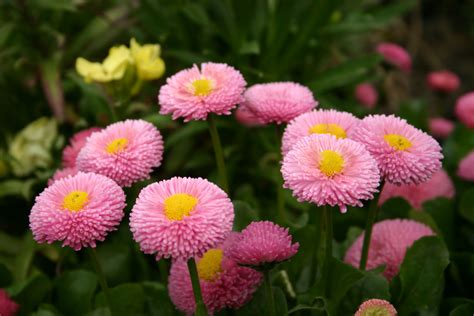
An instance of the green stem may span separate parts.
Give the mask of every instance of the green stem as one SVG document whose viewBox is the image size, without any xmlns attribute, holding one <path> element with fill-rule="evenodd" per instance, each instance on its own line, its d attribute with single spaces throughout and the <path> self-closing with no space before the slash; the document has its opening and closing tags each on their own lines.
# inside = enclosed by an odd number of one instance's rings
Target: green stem
<svg viewBox="0 0 474 316">
<path fill-rule="evenodd" d="M 229 193 L 229 188 L 227 178 L 223 152 L 218 132 L 214 118 L 211 114 L 208 118 L 208 124 L 215 155 L 218 170 L 219 182 L 220 186 L 224 189 L 225 192 Z"/>
<path fill-rule="evenodd" d="M 317 210 L 319 213 L 318 219 L 319 221 L 319 230 L 317 230 L 318 236 L 317 235 L 316 246 L 317 263 L 316 274 L 316 282 L 318 290 L 317 295 L 326 295 L 326 289 L 329 284 L 327 280 L 332 253 L 332 233 L 333 235 L 332 211 L 330 207 L 324 206 L 323 211 Z"/>
<path fill-rule="evenodd" d="M 268 269 L 264 271 L 264 286 L 267 300 L 268 314 L 270 316 L 276 316 L 275 302 L 274 299 L 272 287 L 270 277 L 270 269 L 269 271 Z"/>
<path fill-rule="evenodd" d="M 108 285 L 107 284 L 106 278 L 104 273 L 101 267 L 95 248 L 88 248 L 89 250 L 89 254 L 93 263 L 99 282 L 100 285 L 103 291 L 105 296 L 106 302 L 112 315 L 114 315 L 111 302 L 111 297 Z"/>
<path fill-rule="evenodd" d="M 277 186 L 277 210 L 278 218 L 277 223 L 284 226 L 286 221 L 285 208 L 284 191 L 283 187 L 283 183 L 284 183 L 280 169 L 278 168 L 277 173 L 277 178 L 276 182 Z M 281 148 L 282 130 L 279 125 L 275 125 L 276 139 L 276 143 L 278 144 L 277 151 L 277 155 L 278 167 L 281 165 L 282 161 Z"/>
<path fill-rule="evenodd" d="M 359 268 L 361 270 L 365 270 L 366 268 L 370 245 L 373 226 L 376 220 L 378 213 L 378 203 L 380 194 L 377 194 L 371 202 L 369 207 L 369 211 L 367 217 L 362 249 Z M 383 182 L 380 188 L 381 192 L 383 188 Z"/>
<path fill-rule="evenodd" d="M 192 258 L 188 260 L 187 264 L 191 279 L 193 291 L 195 299 L 196 308 L 195 313 L 196 316 L 207 316 L 207 309 L 203 301 L 200 284 L 198 273 L 195 260 Z"/>
</svg>

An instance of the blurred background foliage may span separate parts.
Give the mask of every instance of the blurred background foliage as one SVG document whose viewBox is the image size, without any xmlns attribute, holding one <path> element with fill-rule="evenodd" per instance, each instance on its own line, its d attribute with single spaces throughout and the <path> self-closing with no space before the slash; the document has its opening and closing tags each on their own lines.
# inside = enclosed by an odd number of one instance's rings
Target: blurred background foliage
<svg viewBox="0 0 474 316">
<path fill-rule="evenodd" d="M 77 57 L 101 61 L 111 46 L 125 44 L 134 36 L 140 43 L 160 43 L 167 74 L 159 80 L 144 84 L 140 94 L 131 99 L 125 118 L 140 117 L 154 123 L 165 136 L 165 164 L 157 170 L 150 181 L 182 175 L 216 178 L 213 154 L 205 122 L 180 123 L 158 114 L 157 94 L 166 77 L 195 63 L 206 61 L 225 62 L 240 70 L 249 83 L 292 80 L 310 87 L 323 108 L 338 108 L 361 116 L 371 112 L 358 104 L 352 95 L 355 85 L 367 80 L 377 86 L 380 96 L 376 113 L 396 113 L 426 131 L 428 116 L 452 117 L 456 95 L 440 95 L 426 90 L 424 78 L 428 71 L 448 68 L 462 78 L 461 92 L 471 90 L 474 83 L 474 18 L 474 1 L 356 0 L 174 0 L 104 0 L 2 0 L 0 7 L 0 287 L 5 287 L 22 306 L 23 315 L 103 315 L 103 297 L 98 293 L 97 280 L 85 255 L 55 245 L 36 245 L 28 230 L 28 215 L 35 195 L 43 190 L 47 180 L 60 165 L 61 150 L 74 132 L 89 126 L 104 126 L 111 122 L 110 99 L 98 86 L 85 83 L 73 68 Z M 389 283 L 376 272 L 363 273 L 334 262 L 334 282 L 351 279 L 347 286 L 334 288 L 331 301 L 321 302 L 311 296 L 310 279 L 313 256 L 310 241 L 315 234 L 311 219 L 311 205 L 297 203 L 287 191 L 287 224 L 303 248 L 291 264 L 284 264 L 274 276 L 278 295 L 286 296 L 289 306 L 279 306 L 280 311 L 290 308 L 294 314 L 319 313 L 324 304 L 343 315 L 349 315 L 366 296 L 390 299 L 408 315 L 461 315 L 473 307 L 474 279 L 474 188 L 454 177 L 457 191 L 456 200 L 439 199 L 425 203 L 424 212 L 414 212 L 403 199 L 392 199 L 384 205 L 381 218 L 406 217 L 425 222 L 439 232 L 445 244 L 429 238 L 417 242 L 408 256 L 423 257 L 434 274 L 421 276 L 414 284 Z M 240 229 L 255 219 L 275 219 L 275 183 L 278 179 L 278 140 L 273 127 L 251 129 L 241 126 L 231 116 L 218 119 L 230 179 L 231 193 L 236 209 L 235 229 Z M 109 235 L 107 242 L 99 245 L 98 251 L 117 303 L 125 315 L 170 315 L 176 313 L 166 294 L 167 261 L 156 264 L 152 257 L 142 255 L 132 240 L 126 219 L 118 231 Z M 335 214 L 335 255 L 339 258 L 364 226 L 366 210 L 351 208 L 346 215 Z M 457 123 L 455 131 L 444 143 L 445 167 L 452 176 L 459 161 L 474 146 L 474 132 Z M 414 70 L 409 76 L 386 66 L 375 52 L 375 45 L 381 41 L 394 41 L 407 48 L 413 58 Z M 255 315 L 264 313 L 258 303 L 259 291 L 253 301 L 236 315 Z M 146 183 L 140 183 L 127 190 L 130 208 L 139 191 Z M 400 278 L 414 269 L 408 262 L 402 269 Z M 403 291 L 411 291 L 414 298 L 402 297 Z"/>
</svg>

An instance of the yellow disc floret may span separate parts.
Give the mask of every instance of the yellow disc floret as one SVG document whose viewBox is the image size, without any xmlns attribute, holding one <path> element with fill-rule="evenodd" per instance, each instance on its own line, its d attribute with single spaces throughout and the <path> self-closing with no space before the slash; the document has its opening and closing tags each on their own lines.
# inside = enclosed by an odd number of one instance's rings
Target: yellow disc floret
<svg viewBox="0 0 474 316">
<path fill-rule="evenodd" d="M 336 175 L 342 172 L 344 167 L 345 162 L 342 156 L 338 153 L 334 151 L 330 150 L 323 150 L 320 155 L 319 168 L 322 173 L 329 177 Z"/>
<path fill-rule="evenodd" d="M 201 259 L 197 262 L 197 267 L 199 278 L 208 281 L 213 281 L 218 275 L 222 270 L 221 264 L 223 256 L 223 251 L 220 249 L 212 249 L 207 251 Z"/>
<path fill-rule="evenodd" d="M 182 220 L 185 216 L 189 216 L 190 212 L 194 209 L 199 199 L 191 195 L 183 193 L 177 193 L 165 199 L 164 204 L 164 211 L 167 218 L 172 221 Z"/>
<path fill-rule="evenodd" d="M 109 154 L 115 154 L 124 150 L 125 150 L 128 144 L 128 139 L 124 138 L 118 138 L 114 140 L 107 145 L 106 150 Z"/>
<path fill-rule="evenodd" d="M 338 124 L 334 124 L 328 123 L 330 124 L 321 123 L 323 124 L 317 124 L 313 126 L 309 129 L 309 134 L 330 134 L 335 136 L 338 138 L 346 138 L 346 133 L 344 129 L 339 125 Z"/>
<path fill-rule="evenodd" d="M 412 147 L 412 143 L 405 137 L 397 134 L 387 134 L 383 136 L 385 140 L 393 149 L 403 151 Z"/>
<path fill-rule="evenodd" d="M 64 208 L 72 212 L 77 212 L 82 210 L 84 206 L 88 201 L 88 193 L 83 191 L 72 191 L 64 197 L 63 202 L 63 208 Z"/>
<path fill-rule="evenodd" d="M 211 80 L 202 78 L 203 79 L 198 79 L 193 81 L 192 83 L 193 93 L 195 96 L 206 96 L 210 94 L 212 92 L 213 88 Z"/>
</svg>

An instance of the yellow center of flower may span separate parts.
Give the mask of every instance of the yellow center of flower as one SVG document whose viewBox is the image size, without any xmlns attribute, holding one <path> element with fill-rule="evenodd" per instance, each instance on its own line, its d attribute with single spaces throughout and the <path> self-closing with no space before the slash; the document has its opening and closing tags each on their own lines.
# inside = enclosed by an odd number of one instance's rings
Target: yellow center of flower
<svg viewBox="0 0 474 316">
<path fill-rule="evenodd" d="M 320 157 L 319 168 L 322 173 L 329 177 L 336 175 L 342 172 L 345 162 L 342 156 L 338 153 L 334 151 L 330 150 L 325 150 L 321 152 Z"/>
<path fill-rule="evenodd" d="M 128 139 L 124 138 L 118 138 L 114 140 L 107 145 L 106 150 L 109 154 L 115 154 L 124 150 L 125 150 L 128 144 Z"/>
<path fill-rule="evenodd" d="M 309 129 L 309 134 L 330 134 L 335 136 L 338 138 L 346 138 L 346 133 L 345 131 L 340 125 L 336 124 L 327 124 L 321 123 L 323 124 L 317 124 L 313 126 Z"/>
<path fill-rule="evenodd" d="M 88 193 L 83 191 L 72 191 L 64 197 L 63 202 L 63 207 L 68 210 L 72 212 L 77 212 L 82 210 L 84 206 L 88 201 Z"/>
<path fill-rule="evenodd" d="M 361 316 L 390 316 L 394 315 L 386 308 L 381 306 L 373 306 L 368 308 L 363 311 L 362 312 Z"/>
<path fill-rule="evenodd" d="M 223 256 L 223 251 L 220 249 L 212 249 L 207 251 L 201 259 L 197 262 L 197 267 L 199 278 L 208 281 L 213 281 L 218 275 L 222 270 L 221 264 Z"/>
<path fill-rule="evenodd" d="M 209 95 L 212 91 L 213 89 L 211 80 L 205 79 L 197 79 L 192 82 L 193 92 L 195 96 L 205 96 Z"/>
<path fill-rule="evenodd" d="M 396 150 L 400 150 L 403 151 L 412 147 L 412 143 L 405 137 L 397 134 L 385 134 L 384 137 L 385 141 L 393 148 Z"/>
<path fill-rule="evenodd" d="M 198 201 L 194 196 L 188 194 L 182 193 L 177 193 L 165 199 L 164 204 L 164 211 L 166 216 L 169 220 L 174 221 L 182 220 L 184 216 L 189 216 L 190 213 L 194 208 Z"/>
</svg>

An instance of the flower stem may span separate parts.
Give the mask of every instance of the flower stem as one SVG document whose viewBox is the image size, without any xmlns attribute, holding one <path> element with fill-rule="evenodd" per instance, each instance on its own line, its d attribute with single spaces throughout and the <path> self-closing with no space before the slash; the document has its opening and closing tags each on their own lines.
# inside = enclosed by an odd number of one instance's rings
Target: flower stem
<svg viewBox="0 0 474 316">
<path fill-rule="evenodd" d="M 362 249 L 359 268 L 361 270 L 365 270 L 367 262 L 369 251 L 373 226 L 376 220 L 378 213 L 378 204 L 380 193 L 378 193 L 371 202 L 369 207 L 369 211 L 367 217 Z M 380 192 L 383 187 L 383 182 L 381 186 Z"/>
<path fill-rule="evenodd" d="M 220 186 L 224 189 L 225 192 L 229 193 L 229 188 L 227 179 L 226 170 L 224 159 L 223 152 L 216 124 L 213 116 L 211 114 L 208 118 L 208 124 L 215 155 L 216 162 L 218 170 L 219 182 Z"/>
<path fill-rule="evenodd" d="M 264 284 L 266 296 L 267 297 L 268 313 L 269 316 L 276 316 L 275 302 L 274 299 L 272 287 L 270 277 L 270 270 L 266 269 L 263 273 L 264 273 Z"/>
<path fill-rule="evenodd" d="M 111 297 L 108 285 L 107 284 L 106 278 L 97 255 L 95 248 L 89 248 L 89 253 L 98 277 L 99 283 L 105 296 L 106 303 L 108 306 L 112 316 L 113 315 L 114 315 L 111 302 Z"/>
<path fill-rule="evenodd" d="M 320 212 L 319 221 L 319 227 L 316 245 L 316 257 L 317 261 L 316 278 L 316 282 L 318 290 L 318 295 L 326 295 L 326 289 L 329 284 L 327 281 L 327 275 L 328 277 L 330 263 L 332 256 L 332 237 L 333 233 L 332 212 L 331 208 L 324 206 L 323 211 L 317 210 L 317 212 Z"/>
<path fill-rule="evenodd" d="M 194 258 L 192 258 L 188 260 L 187 264 L 191 279 L 193 291 L 195 299 L 196 308 L 195 313 L 196 316 L 207 316 L 207 309 L 203 301 L 200 284 L 198 273 L 196 265 Z"/>
<path fill-rule="evenodd" d="M 278 168 L 276 184 L 277 184 L 277 204 L 278 218 L 277 222 L 281 225 L 284 225 L 286 220 L 285 211 L 285 202 L 284 197 L 283 180 L 282 175 L 279 168 Z M 282 162 L 281 147 L 282 131 L 279 125 L 275 125 L 276 139 L 276 143 L 278 144 L 277 151 L 277 157 L 278 165 L 280 166 Z"/>
</svg>

